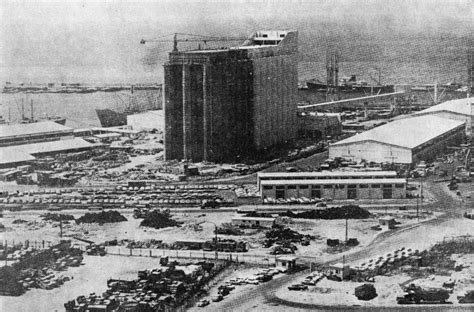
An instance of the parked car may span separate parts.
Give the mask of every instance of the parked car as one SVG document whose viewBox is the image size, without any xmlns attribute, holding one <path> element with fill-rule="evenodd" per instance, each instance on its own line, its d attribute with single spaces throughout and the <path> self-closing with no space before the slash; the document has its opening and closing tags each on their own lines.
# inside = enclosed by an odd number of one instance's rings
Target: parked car
<svg viewBox="0 0 474 312">
<path fill-rule="evenodd" d="M 287 288 L 290 290 L 302 291 L 300 290 L 307 290 L 308 288 L 308 286 L 307 285 L 299 284 L 295 284 L 290 286 Z"/>
<path fill-rule="evenodd" d="M 223 300 L 223 296 L 219 294 L 215 296 L 212 298 L 213 303 L 214 302 L 219 302 Z"/>
<path fill-rule="evenodd" d="M 204 299 L 202 299 L 202 300 L 198 302 L 197 306 L 200 307 L 204 307 L 208 305 L 209 305 L 210 302 L 208 300 Z"/>
</svg>

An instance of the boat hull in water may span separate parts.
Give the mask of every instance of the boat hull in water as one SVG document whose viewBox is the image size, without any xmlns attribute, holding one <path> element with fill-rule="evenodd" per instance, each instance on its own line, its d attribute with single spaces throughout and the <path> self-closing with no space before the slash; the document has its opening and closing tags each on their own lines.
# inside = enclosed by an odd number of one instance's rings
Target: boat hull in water
<svg viewBox="0 0 474 312">
<path fill-rule="evenodd" d="M 122 126 L 127 124 L 127 115 L 124 111 L 123 113 L 119 112 L 109 109 L 96 109 L 96 112 L 102 127 L 109 127 Z"/>
</svg>

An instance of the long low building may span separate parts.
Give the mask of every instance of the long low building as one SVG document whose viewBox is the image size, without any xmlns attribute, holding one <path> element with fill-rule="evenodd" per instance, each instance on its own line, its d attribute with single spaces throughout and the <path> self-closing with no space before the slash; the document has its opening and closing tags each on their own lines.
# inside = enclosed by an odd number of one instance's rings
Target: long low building
<svg viewBox="0 0 474 312">
<path fill-rule="evenodd" d="M 252 228 L 257 227 L 270 228 L 274 225 L 275 221 L 275 218 L 261 217 L 254 217 L 238 216 L 234 216 L 236 217 L 232 217 L 232 224 L 236 226 L 243 227 Z"/>
<path fill-rule="evenodd" d="M 357 161 L 365 160 L 380 163 L 394 163 L 409 164 L 418 162 L 421 160 L 432 160 L 445 150 L 449 146 L 454 146 L 462 142 L 465 135 L 465 122 L 431 115 L 424 115 L 415 117 L 397 120 L 335 143 L 329 146 L 329 157 L 332 158 L 340 157 Z"/>
<path fill-rule="evenodd" d="M 36 159 L 36 156 L 42 156 L 65 152 L 80 151 L 90 149 L 96 147 L 96 144 L 92 144 L 80 138 L 73 138 L 73 139 L 53 141 L 19 145 L 4 147 L 0 147 L 0 168 L 5 168 L 22 165 Z"/>
<path fill-rule="evenodd" d="M 262 198 L 286 199 L 289 198 L 319 198 L 342 199 L 379 199 L 406 198 L 406 179 L 400 178 L 384 178 L 380 179 L 337 179 L 315 180 L 261 180 L 260 193 Z"/>
<path fill-rule="evenodd" d="M 21 124 L 23 123 L 15 124 L 10 124 L 0 125 L 0 146 L 5 146 L 25 144 L 39 142 L 59 140 L 61 139 L 73 137 L 73 129 L 51 121 L 41 121 L 39 122 Z"/>
<path fill-rule="evenodd" d="M 257 175 L 258 187 L 260 187 L 261 181 L 268 180 L 316 180 L 339 179 L 371 179 L 394 178 L 398 177 L 396 171 L 321 171 L 319 172 L 258 172 Z"/>
<path fill-rule="evenodd" d="M 466 122 L 466 131 L 468 135 L 472 134 L 472 128 L 474 117 L 474 97 L 469 97 L 471 98 L 466 98 L 447 101 L 442 103 L 412 114 L 414 116 L 419 116 L 428 115 L 441 117 Z"/>
</svg>

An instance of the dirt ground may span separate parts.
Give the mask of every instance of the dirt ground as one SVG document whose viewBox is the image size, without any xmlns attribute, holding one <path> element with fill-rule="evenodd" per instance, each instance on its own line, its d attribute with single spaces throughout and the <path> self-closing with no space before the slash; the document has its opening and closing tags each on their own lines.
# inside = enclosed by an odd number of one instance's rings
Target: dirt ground
<svg viewBox="0 0 474 312">
<path fill-rule="evenodd" d="M 319 282 L 316 286 L 309 286 L 309 289 L 305 291 L 289 291 L 287 287 L 295 282 L 289 283 L 276 292 L 276 296 L 282 299 L 294 301 L 296 295 L 299 302 L 322 305 L 345 305 L 349 306 L 356 305 L 371 307 L 380 306 L 399 306 L 396 301 L 396 296 L 403 296 L 404 292 L 400 285 L 406 282 L 413 283 L 424 288 L 441 288 L 443 283 L 449 280 L 456 280 L 456 285 L 448 300 L 455 305 L 459 305 L 457 296 L 464 295 L 465 291 L 474 288 L 474 255 L 471 254 L 467 255 L 453 255 L 453 259 L 460 264 L 462 263 L 465 267 L 462 271 L 458 272 L 452 271 L 450 276 L 441 276 L 434 274 L 422 279 L 412 279 L 408 274 L 403 274 L 388 276 L 376 276 L 374 284 L 378 296 L 369 301 L 358 300 L 354 293 L 355 288 L 363 284 L 354 282 L 342 282 L 332 281 L 325 278 Z"/>
<path fill-rule="evenodd" d="M 147 240 L 151 239 L 160 240 L 166 243 L 172 243 L 179 240 L 211 240 L 214 236 L 215 224 L 229 223 L 235 214 L 231 211 L 221 212 L 203 213 L 199 211 L 195 213 L 177 213 L 173 214 L 176 220 L 183 222 L 183 226 L 160 229 L 149 228 L 140 226 L 141 219 L 134 219 L 130 211 L 121 213 L 128 219 L 124 222 L 100 225 L 96 224 L 82 224 L 78 225 L 73 222 L 63 225 L 63 233 L 64 237 L 77 236 L 91 240 L 98 243 L 112 239 Z M 45 222 L 40 218 L 41 211 L 31 211 L 29 212 L 5 212 L 3 222 L 7 230 L 0 234 L 0 240 L 17 241 L 34 240 L 42 240 L 54 242 L 59 241 L 59 223 Z M 316 237 L 309 246 L 297 245 L 296 255 L 312 257 L 324 257 L 327 251 L 326 238 L 345 240 L 345 220 L 320 220 L 294 219 L 287 222 L 287 226 L 303 234 L 309 234 Z M 354 250 L 367 246 L 378 235 L 387 230 L 379 231 L 371 230 L 370 227 L 378 224 L 378 217 L 385 215 L 385 211 L 373 210 L 374 218 L 358 220 L 348 220 L 348 238 L 358 238 L 360 244 Z M 219 235 L 220 238 L 228 238 L 247 242 L 251 253 L 268 254 L 269 249 L 263 248 L 261 244 L 265 237 L 265 230 L 245 230 L 248 235 L 238 236 Z M 403 224 L 399 226 L 410 226 L 418 222 L 414 215 L 415 211 L 391 211 L 390 214 Z M 88 211 L 82 210 L 66 211 L 77 218 Z M 28 224 L 13 224 L 14 219 L 21 219 L 31 222 Z M 194 228 L 193 224 L 197 224 L 203 229 L 197 232 Z"/>
<path fill-rule="evenodd" d="M 84 265 L 77 267 L 69 267 L 63 274 L 74 279 L 65 283 L 61 287 L 50 290 L 38 289 L 29 290 L 25 295 L 17 297 L 0 296 L 0 307 L 8 307 L 10 311 L 57 311 L 61 312 L 64 311 L 64 303 L 69 300 L 74 299 L 80 295 L 87 295 L 93 292 L 99 295 L 103 293 L 107 288 L 107 280 L 111 278 L 130 279 L 136 279 L 138 270 L 149 269 L 160 267 L 159 258 L 138 257 L 108 256 L 104 257 L 92 256 L 84 256 Z"/>
</svg>

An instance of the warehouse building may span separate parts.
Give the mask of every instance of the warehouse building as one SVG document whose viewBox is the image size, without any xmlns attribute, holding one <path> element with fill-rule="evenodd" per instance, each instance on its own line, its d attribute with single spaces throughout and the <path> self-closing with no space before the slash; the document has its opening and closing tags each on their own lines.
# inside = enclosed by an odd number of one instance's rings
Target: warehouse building
<svg viewBox="0 0 474 312">
<path fill-rule="evenodd" d="M 0 146 L 8 146 L 50 141 L 68 139 L 73 138 L 73 129 L 51 121 L 40 121 L 42 122 L 11 124 L 0 125 Z"/>
<path fill-rule="evenodd" d="M 297 129 L 296 110 L 298 34 L 296 31 L 257 31 L 239 47 L 211 50 L 174 51 L 169 54 L 169 62 L 164 65 L 165 95 L 165 156 L 166 160 L 177 159 L 188 159 L 194 161 L 208 160 L 216 162 L 236 160 L 240 157 L 295 138 Z"/>
<path fill-rule="evenodd" d="M 323 180 L 350 179 L 373 179 L 396 178 L 398 174 L 394 171 L 323 171 L 321 172 L 258 172 L 257 176 L 258 185 L 259 189 L 262 181 L 275 180 Z"/>
<path fill-rule="evenodd" d="M 37 158 L 35 157 L 50 156 L 60 153 L 84 151 L 96 147 L 97 145 L 92 144 L 80 138 L 74 138 L 70 139 L 51 141 L 28 144 L 0 147 L 0 168 L 9 168 L 17 166 L 29 164 Z"/>
<path fill-rule="evenodd" d="M 329 157 L 332 158 L 340 157 L 354 161 L 359 161 L 363 160 L 380 163 L 394 163 L 407 164 L 416 163 L 422 160 L 431 160 L 437 157 L 441 153 L 445 151 L 448 146 L 454 146 L 461 143 L 465 135 L 465 122 L 429 115 L 424 115 L 415 117 L 397 120 L 337 142 L 329 146 Z"/>
<path fill-rule="evenodd" d="M 463 121 L 466 123 L 466 133 L 471 136 L 472 132 L 472 127 L 474 120 L 474 97 L 452 100 L 433 106 L 421 111 L 413 113 L 411 116 L 421 116 L 425 115 L 436 116 L 450 119 L 454 120 Z"/>
<path fill-rule="evenodd" d="M 316 180 L 265 180 L 261 181 L 260 192 L 262 199 L 269 198 L 280 199 L 297 198 L 327 198 L 336 200 L 355 199 L 390 199 L 394 198 L 399 199 L 406 198 L 406 179 L 396 178 L 383 178 L 381 179 L 338 179 Z"/>
<path fill-rule="evenodd" d="M 300 136 L 306 136 L 320 138 L 325 138 L 328 136 L 335 136 L 341 134 L 342 130 L 342 126 L 341 115 L 338 113 L 329 113 L 307 112 L 300 112 L 298 115 L 298 119 L 299 129 L 298 131 Z"/>
</svg>

